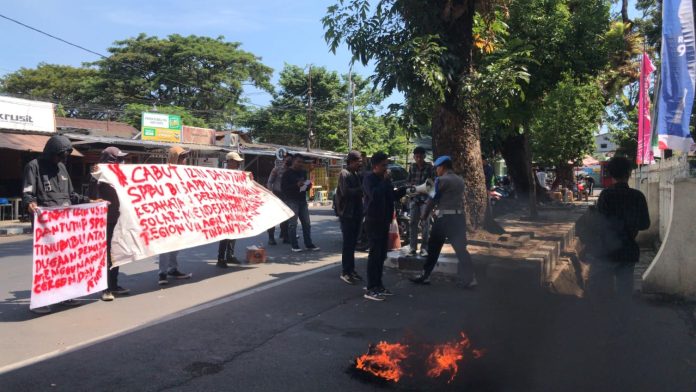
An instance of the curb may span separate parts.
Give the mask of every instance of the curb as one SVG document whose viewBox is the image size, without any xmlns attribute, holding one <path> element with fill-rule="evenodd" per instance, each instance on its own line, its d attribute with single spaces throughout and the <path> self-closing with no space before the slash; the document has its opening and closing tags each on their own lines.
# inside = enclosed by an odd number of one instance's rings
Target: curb
<svg viewBox="0 0 696 392">
<path fill-rule="evenodd" d="M 6 228 L 0 228 L 0 236 L 10 236 L 15 235 L 29 234 L 33 233 L 31 227 L 8 227 Z"/>
</svg>

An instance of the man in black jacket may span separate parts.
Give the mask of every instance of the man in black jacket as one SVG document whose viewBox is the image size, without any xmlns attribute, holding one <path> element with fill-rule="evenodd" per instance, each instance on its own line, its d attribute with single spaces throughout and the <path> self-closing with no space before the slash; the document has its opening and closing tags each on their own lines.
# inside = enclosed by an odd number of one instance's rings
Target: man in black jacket
<svg viewBox="0 0 696 392">
<path fill-rule="evenodd" d="M 368 299 L 382 302 L 386 296 L 392 295 L 391 291 L 385 288 L 382 281 L 383 266 L 387 253 L 389 227 L 394 215 L 394 203 L 398 196 L 394 191 L 392 182 L 387 178 L 388 156 L 382 152 L 378 152 L 371 157 L 372 172 L 363 179 L 365 226 L 370 248 L 368 257 L 367 274 L 368 279 L 367 286 L 367 291 L 363 296 Z M 406 189 L 402 189 L 399 193 L 404 194 Z"/>
<path fill-rule="evenodd" d="M 342 235 L 343 235 L 342 256 L 342 272 L 340 278 L 345 282 L 352 285 L 357 281 L 362 281 L 362 277 L 355 272 L 355 250 L 359 234 L 363 216 L 362 201 L 362 181 L 359 173 L 362 165 L 362 158 L 360 152 L 356 151 L 351 151 L 347 157 L 347 164 L 346 168 L 342 170 L 339 176 L 338 185 L 335 201 L 336 203 L 336 212 L 340 219 Z"/>
<path fill-rule="evenodd" d="M 27 206 L 27 210 L 32 216 L 39 207 L 58 207 L 76 204 L 88 203 L 90 199 L 75 192 L 66 167 L 64 163 L 72 152 L 72 146 L 70 141 L 67 137 L 60 135 L 54 135 L 48 140 L 40 157 L 29 162 L 24 170 L 23 187 L 23 202 Z M 48 306 L 33 309 L 33 313 L 48 313 L 53 310 Z M 69 300 L 61 304 L 72 306 L 77 305 L 77 301 Z"/>
<path fill-rule="evenodd" d="M 122 287 L 118 285 L 119 267 L 112 268 L 111 247 L 111 243 L 113 238 L 114 230 L 120 216 L 120 204 L 118 196 L 113 186 L 105 182 L 97 182 L 96 179 L 92 178 L 89 191 L 90 195 L 93 199 L 101 199 L 109 202 L 107 214 L 106 244 L 107 246 L 107 264 L 108 268 L 107 281 L 108 285 L 101 298 L 104 301 L 113 301 L 115 295 L 122 295 L 129 294 L 130 290 Z M 101 153 L 99 163 L 106 164 L 123 164 L 125 155 L 128 155 L 115 146 L 111 146 L 104 149 Z"/>
<path fill-rule="evenodd" d="M 285 203 L 291 208 L 295 215 L 289 220 L 288 231 L 293 252 L 301 252 L 297 237 L 297 225 L 298 217 L 302 225 L 304 243 L 307 250 L 317 251 L 320 249 L 312 243 L 311 232 L 311 225 L 306 197 L 307 191 L 312 185 L 304 168 L 304 157 L 297 153 L 293 158 L 292 165 L 283 175 L 281 182 L 281 186 Z"/>
</svg>

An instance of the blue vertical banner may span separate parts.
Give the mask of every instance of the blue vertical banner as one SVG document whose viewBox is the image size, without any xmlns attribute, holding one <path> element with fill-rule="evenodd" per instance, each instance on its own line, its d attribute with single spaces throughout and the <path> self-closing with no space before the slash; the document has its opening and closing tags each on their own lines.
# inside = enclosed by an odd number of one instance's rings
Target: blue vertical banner
<svg viewBox="0 0 696 392">
<path fill-rule="evenodd" d="M 688 152 L 693 142 L 689 130 L 689 122 L 693 106 L 696 78 L 696 44 L 694 32 L 694 20 L 692 0 L 663 0 L 661 86 L 658 101 L 657 130 L 660 150 L 670 149 L 677 151 Z"/>
</svg>

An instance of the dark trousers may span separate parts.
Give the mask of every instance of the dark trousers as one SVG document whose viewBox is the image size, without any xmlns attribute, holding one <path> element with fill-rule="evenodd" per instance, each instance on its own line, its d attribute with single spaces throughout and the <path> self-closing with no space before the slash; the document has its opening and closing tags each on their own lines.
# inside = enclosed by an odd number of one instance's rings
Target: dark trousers
<svg viewBox="0 0 696 392">
<path fill-rule="evenodd" d="M 634 277 L 635 263 L 627 262 L 615 262 L 589 256 L 585 256 L 590 264 L 587 286 L 588 294 L 591 298 L 603 300 L 607 299 L 630 300 L 633 294 L 634 288 Z"/>
<path fill-rule="evenodd" d="M 107 239 L 107 268 L 108 266 L 107 281 L 108 286 L 107 291 L 115 290 L 118 286 L 118 281 L 119 267 L 112 268 L 111 248 L 111 244 L 116 223 L 107 223 L 107 233 L 106 231 Z"/>
<path fill-rule="evenodd" d="M 355 272 L 355 250 L 361 226 L 362 217 L 360 216 L 354 218 L 340 218 L 341 229 L 343 238 L 342 251 L 342 270 L 343 274 L 349 274 Z"/>
<path fill-rule="evenodd" d="M 218 255 L 218 260 L 227 261 L 234 257 L 235 246 L 236 244 L 236 240 L 228 239 L 224 239 L 219 242 Z"/>
<path fill-rule="evenodd" d="M 288 229 L 288 233 L 293 248 L 299 248 L 299 244 L 297 238 L 297 223 L 299 218 L 302 228 L 305 248 L 313 245 L 311 234 L 311 226 L 309 214 L 308 205 L 306 201 L 302 201 L 288 200 L 287 204 L 295 214 L 289 221 Z"/>
<path fill-rule="evenodd" d="M 280 224 L 280 239 L 284 240 L 285 241 L 289 240 L 288 237 L 288 222 L 290 221 L 285 221 Z M 267 230 L 269 240 L 275 238 L 275 225 Z M 274 195 L 280 199 L 283 200 L 282 195 L 278 193 L 274 192 Z"/>
<path fill-rule="evenodd" d="M 370 247 L 368 256 L 367 267 L 367 289 L 370 290 L 376 289 L 384 286 L 382 282 L 383 267 L 387 254 L 389 227 L 389 222 L 384 222 L 376 223 L 366 220 L 365 225 L 368 241 Z"/>
<path fill-rule="evenodd" d="M 428 256 L 424 268 L 424 272 L 429 275 L 434 268 L 437 262 L 444 243 L 448 238 L 458 258 L 458 277 L 461 282 L 468 283 L 472 281 L 474 277 L 474 272 L 472 260 L 467 248 L 466 220 L 465 215 L 459 214 L 457 215 L 444 215 L 436 219 L 432 227 L 428 244 Z"/>
</svg>

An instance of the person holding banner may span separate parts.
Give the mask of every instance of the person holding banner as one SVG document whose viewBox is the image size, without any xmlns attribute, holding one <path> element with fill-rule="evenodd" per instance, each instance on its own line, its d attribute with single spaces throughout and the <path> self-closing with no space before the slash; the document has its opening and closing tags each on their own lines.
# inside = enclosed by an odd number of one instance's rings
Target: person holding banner
<svg viewBox="0 0 696 392">
<path fill-rule="evenodd" d="M 304 168 L 304 156 L 297 154 L 293 156 L 292 165 L 283 175 L 281 183 L 285 203 L 291 208 L 295 215 L 290 219 L 288 229 L 288 235 L 290 239 L 293 252 L 301 252 L 302 250 L 299 246 L 297 235 L 297 222 L 299 218 L 302 225 L 304 243 L 307 250 L 318 251 L 320 248 L 313 244 L 311 236 L 311 224 L 309 214 L 307 199 L 307 190 L 311 188 L 311 182 L 308 178 L 307 172 Z"/>
<path fill-rule="evenodd" d="M 94 199 L 101 199 L 109 202 L 107 214 L 106 239 L 107 259 L 108 272 L 107 279 L 108 288 L 103 291 L 101 298 L 104 301 L 113 301 L 115 295 L 126 295 L 131 291 L 118 285 L 118 281 L 119 267 L 112 268 L 111 246 L 114 230 L 120 216 L 120 205 L 117 193 L 113 186 L 104 182 L 98 182 L 93 178 L 90 182 L 89 196 Z M 99 163 L 108 164 L 122 164 L 127 153 L 123 153 L 120 149 L 114 146 L 109 146 L 101 152 Z"/>
<path fill-rule="evenodd" d="M 239 260 L 234 256 L 236 240 L 232 239 L 222 239 L 219 243 L 217 263 L 217 267 L 223 268 L 227 268 L 229 263 L 233 263 L 240 264 Z M 226 156 L 226 168 L 232 170 L 241 170 L 241 163 L 245 160 L 236 152 L 229 152 Z"/>
<path fill-rule="evenodd" d="M 178 251 L 173 251 L 159 255 L 159 276 L 158 285 L 164 285 L 168 284 L 168 275 L 176 279 L 189 279 L 193 275 L 190 273 L 183 273 L 178 270 L 178 261 L 177 259 Z M 174 146 L 169 149 L 168 154 L 168 164 L 186 165 L 189 151 L 180 146 Z"/>
<path fill-rule="evenodd" d="M 54 135 L 48 140 L 40 157 L 29 162 L 24 170 L 23 185 L 23 203 L 27 206 L 27 210 L 32 216 L 32 228 L 34 224 L 33 216 L 37 211 L 39 207 L 55 207 L 86 203 L 90 202 L 89 198 L 75 192 L 68 172 L 65 163 L 73 150 L 71 142 L 67 137 L 60 135 Z M 53 310 L 48 306 L 32 309 L 33 312 L 42 314 L 51 312 Z M 69 300 L 61 303 L 70 306 L 79 305 L 75 300 Z"/>
</svg>

